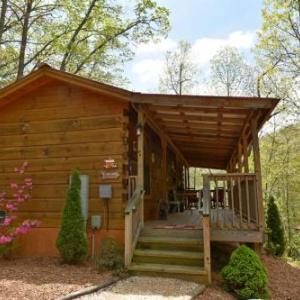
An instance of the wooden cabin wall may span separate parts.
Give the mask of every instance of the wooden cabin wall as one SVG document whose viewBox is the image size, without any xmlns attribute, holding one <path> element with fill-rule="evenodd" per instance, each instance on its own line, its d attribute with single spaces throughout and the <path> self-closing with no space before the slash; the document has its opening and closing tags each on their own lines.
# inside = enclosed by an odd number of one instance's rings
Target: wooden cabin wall
<svg viewBox="0 0 300 300">
<path fill-rule="evenodd" d="M 128 117 L 129 121 L 128 128 L 128 170 L 129 176 L 137 176 L 137 135 L 136 133 L 138 120 L 137 122 L 138 115 L 137 117 L 137 113 L 130 105 L 128 112 Z"/>
<path fill-rule="evenodd" d="M 145 192 L 144 204 L 145 220 L 157 219 L 158 214 L 158 203 L 162 198 L 163 194 L 163 190 L 162 183 L 164 179 L 162 177 L 162 152 L 160 140 L 158 135 L 156 135 L 151 128 L 145 125 L 145 134 L 144 155 L 145 159 L 144 164 L 145 174 L 144 178 L 145 186 L 146 194 Z"/>
<path fill-rule="evenodd" d="M 14 168 L 21 165 L 24 161 L 28 161 L 30 165 L 28 173 L 33 180 L 32 200 L 22 205 L 18 214 L 21 219 L 31 218 L 41 220 L 43 228 L 55 228 L 59 227 L 69 182 L 69 177 L 72 169 L 78 168 L 82 174 L 90 175 L 90 184 L 89 215 L 100 215 L 104 218 L 102 228 L 106 228 L 105 209 L 103 202 L 99 197 L 98 188 L 100 183 L 111 183 L 113 188 L 113 197 L 109 202 L 109 230 L 124 230 L 124 208 L 126 204 L 123 195 L 124 191 L 123 176 L 124 164 L 127 165 L 128 151 L 126 141 L 128 117 L 123 115 L 128 104 L 106 96 L 101 96 L 76 87 L 60 83 L 52 83 L 18 99 L 0 110 L 0 190 L 5 189 L 9 183 L 16 180 Z M 118 164 L 119 178 L 111 180 L 103 180 L 101 176 L 104 159 L 113 158 Z"/>
</svg>

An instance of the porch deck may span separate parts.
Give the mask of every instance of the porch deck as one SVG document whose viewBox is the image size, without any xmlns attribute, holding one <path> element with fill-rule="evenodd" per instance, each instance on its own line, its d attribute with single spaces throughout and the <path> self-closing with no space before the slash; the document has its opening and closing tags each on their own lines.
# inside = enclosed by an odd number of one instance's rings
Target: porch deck
<svg viewBox="0 0 300 300">
<path fill-rule="evenodd" d="M 241 242 L 257 243 L 262 241 L 262 236 L 255 223 L 251 223 L 250 227 L 245 219 L 243 219 L 242 227 L 240 224 L 240 217 L 229 208 L 218 208 L 219 212 L 217 214 L 217 209 L 211 209 L 211 240 L 214 241 Z M 153 220 L 145 222 L 145 231 L 154 233 L 160 230 L 177 230 L 186 231 L 188 236 L 190 235 L 189 231 L 199 230 L 202 235 L 202 217 L 203 219 L 201 212 L 194 210 L 195 211 L 185 210 L 187 211 L 168 214 L 168 220 Z"/>
</svg>

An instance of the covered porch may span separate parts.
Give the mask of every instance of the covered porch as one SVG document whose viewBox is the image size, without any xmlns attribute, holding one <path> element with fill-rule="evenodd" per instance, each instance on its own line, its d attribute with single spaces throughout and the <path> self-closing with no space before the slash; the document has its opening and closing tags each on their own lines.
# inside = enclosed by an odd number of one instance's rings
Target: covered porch
<svg viewBox="0 0 300 300">
<path fill-rule="evenodd" d="M 182 234 L 195 230 L 203 241 L 204 261 L 205 269 L 210 273 L 210 241 L 219 241 L 261 243 L 263 239 L 263 208 L 261 174 L 258 132 L 270 115 L 279 100 L 273 99 L 231 97 L 187 96 L 136 94 L 133 100 L 131 121 L 133 130 L 136 130 L 136 169 L 129 173 L 128 203 L 125 228 L 131 234 L 125 238 L 131 246 L 127 250 L 128 265 L 141 230 L 156 232 L 161 229 L 180 230 Z M 189 167 L 206 168 L 200 188 L 191 188 Z M 166 206 L 167 218 L 162 220 L 161 209 Z M 172 206 L 178 209 L 171 210 Z"/>
</svg>

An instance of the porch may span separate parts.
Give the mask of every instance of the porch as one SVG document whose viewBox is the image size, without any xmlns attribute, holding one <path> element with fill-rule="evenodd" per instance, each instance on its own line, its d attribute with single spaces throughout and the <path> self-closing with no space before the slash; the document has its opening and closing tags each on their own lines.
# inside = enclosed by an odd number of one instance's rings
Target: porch
<svg viewBox="0 0 300 300">
<path fill-rule="evenodd" d="M 263 209 L 258 132 L 277 103 L 277 99 L 269 99 L 156 95 L 142 95 L 135 98 L 131 117 L 132 131 L 136 130 L 137 135 L 129 134 L 132 138 L 136 137 L 136 157 L 129 144 L 130 161 L 128 166 L 134 166 L 129 173 L 128 194 L 129 198 L 125 219 L 125 261 L 127 266 L 134 265 L 132 269 L 139 273 L 144 268 L 140 264 L 136 252 L 152 256 L 158 261 L 166 261 L 161 257 L 174 256 L 179 260 L 189 264 L 188 256 L 195 257 L 196 252 L 203 253 L 202 260 L 196 262 L 203 267 L 198 275 L 199 270 L 188 268 L 190 275 L 205 277 L 207 282 L 211 281 L 210 274 L 211 270 L 210 245 L 211 241 L 259 243 L 263 242 Z M 163 266 L 159 264 L 143 265 L 150 273 L 172 273 L 180 275 L 181 271 L 175 260 Z M 189 167 L 210 168 L 204 175 L 200 189 L 191 189 Z M 189 202 L 184 196 L 190 192 L 198 205 L 180 205 Z M 159 220 L 161 207 L 168 207 L 167 220 Z M 183 208 L 183 212 L 170 212 L 169 207 L 174 204 Z M 163 235 L 163 239 L 149 239 Z M 175 244 L 175 252 L 169 252 Z M 193 248 L 190 244 L 197 244 L 197 248 Z M 161 252 L 160 247 L 169 250 Z M 144 245 L 145 237 L 149 244 Z M 143 250 L 135 252 L 136 247 Z M 253 157 L 253 164 L 248 161 Z M 153 250 L 147 252 L 147 247 Z M 186 248 L 189 252 L 180 250 Z M 186 244 L 181 246 L 180 241 Z"/>
</svg>

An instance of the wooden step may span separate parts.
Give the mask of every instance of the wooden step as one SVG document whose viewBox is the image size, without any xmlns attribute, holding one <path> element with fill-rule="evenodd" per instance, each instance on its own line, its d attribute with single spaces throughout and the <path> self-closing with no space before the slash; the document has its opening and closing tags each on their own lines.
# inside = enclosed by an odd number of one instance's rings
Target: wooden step
<svg viewBox="0 0 300 300">
<path fill-rule="evenodd" d="M 142 263 L 168 264 L 177 265 L 203 266 L 204 263 L 203 258 L 203 253 L 199 251 L 181 251 L 167 250 L 145 249 L 135 249 L 133 257 L 133 262 Z"/>
<path fill-rule="evenodd" d="M 197 266 L 189 266 L 175 265 L 161 264 L 139 263 L 132 263 L 128 269 L 130 273 L 136 275 L 168 277 L 181 279 L 188 280 L 204 284 L 208 284 L 207 273 L 203 268 Z"/>
<path fill-rule="evenodd" d="M 203 230 L 201 229 L 179 229 L 155 228 L 147 226 L 143 229 L 142 234 L 144 236 L 159 236 L 174 237 L 178 237 L 193 238 L 202 239 L 203 234 Z"/>
<path fill-rule="evenodd" d="M 201 252 L 200 250 L 203 249 L 203 242 L 199 239 L 190 238 L 174 237 L 170 237 L 150 236 L 142 236 L 138 239 L 137 248 L 141 249 L 145 249 L 168 250 L 176 250 L 189 251 L 189 250 Z"/>
</svg>

